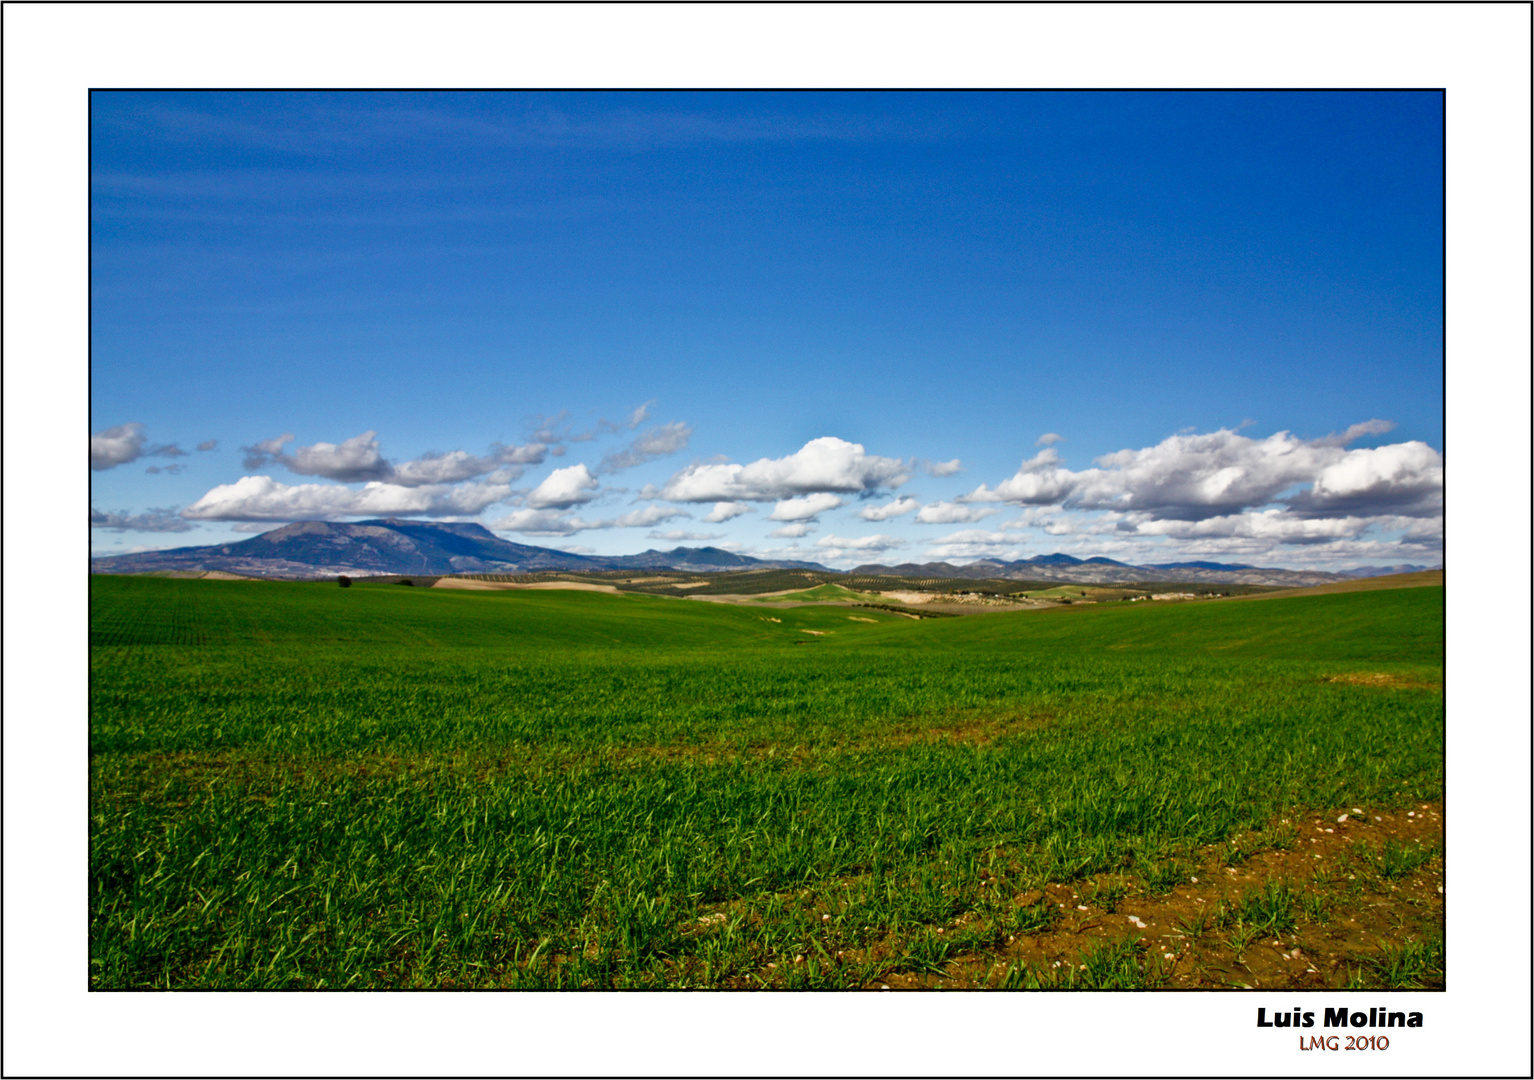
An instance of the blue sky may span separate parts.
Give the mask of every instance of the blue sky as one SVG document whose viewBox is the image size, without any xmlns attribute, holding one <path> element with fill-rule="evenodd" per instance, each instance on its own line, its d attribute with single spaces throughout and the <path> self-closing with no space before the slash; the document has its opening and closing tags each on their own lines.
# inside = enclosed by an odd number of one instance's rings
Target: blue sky
<svg viewBox="0 0 1534 1080">
<path fill-rule="evenodd" d="M 404 515 L 479 521 L 513 541 L 608 554 L 700 544 L 833 564 L 1023 557 L 1056 551 L 1143 563 L 1202 559 L 1322 569 L 1441 561 L 1443 448 L 1442 99 L 1437 93 L 221 94 L 95 93 L 92 98 L 92 553 L 236 540 L 287 521 Z"/>
</svg>

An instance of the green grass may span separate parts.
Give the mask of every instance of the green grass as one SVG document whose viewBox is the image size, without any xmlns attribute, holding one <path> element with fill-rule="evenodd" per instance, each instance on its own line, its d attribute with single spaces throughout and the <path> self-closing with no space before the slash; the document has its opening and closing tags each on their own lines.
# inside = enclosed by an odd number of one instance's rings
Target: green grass
<svg viewBox="0 0 1534 1080">
<path fill-rule="evenodd" d="M 1444 974 L 1444 945 L 1442 936 L 1425 941 L 1418 939 L 1395 943 L 1382 943 L 1380 954 L 1371 965 L 1366 979 L 1368 987 L 1393 990 L 1405 990 L 1420 989 L 1430 985 Z"/>
<path fill-rule="evenodd" d="M 1065 585 L 1040 589 L 1030 590 L 1017 594 L 1031 598 L 1065 598 L 1072 599 L 1093 598 L 1100 593 L 1109 592 L 1095 587 L 1089 587 Z M 1116 594 L 1118 590 L 1110 590 Z"/>
<path fill-rule="evenodd" d="M 1387 881 L 1394 881 L 1410 875 L 1433 858 L 1436 850 L 1417 845 L 1408 845 L 1391 838 L 1382 845 L 1364 849 L 1359 853 L 1363 859 L 1379 876 Z"/>
<path fill-rule="evenodd" d="M 1187 883 L 1195 871 L 1194 864 L 1173 855 L 1164 858 L 1148 857 L 1142 854 L 1136 860 L 1146 888 L 1152 894 L 1161 894 L 1169 891 L 1177 885 Z"/>
<path fill-rule="evenodd" d="M 1264 935 L 1291 931 L 1297 926 L 1293 912 L 1299 896 L 1289 882 L 1269 880 L 1260 888 L 1247 891 L 1240 899 L 1236 908 L 1237 922 L 1252 927 Z"/>
<path fill-rule="evenodd" d="M 1099 943 L 1085 950 L 1076 965 L 1064 964 L 1058 967 L 1036 969 L 1019 965 L 1008 970 L 1001 983 L 1003 989 L 1082 990 L 1141 990 L 1158 988 L 1167 982 L 1168 970 L 1161 960 L 1133 935 Z"/>
<path fill-rule="evenodd" d="M 787 594 L 760 597 L 759 602 L 801 602 L 808 603 L 833 601 L 880 602 L 885 600 L 880 594 L 855 591 L 836 584 L 826 583 L 813 588 Z"/>
<path fill-rule="evenodd" d="M 958 951 L 988 948 L 1050 912 L 1017 911 L 1006 899 L 1030 886 L 1112 872 L 1170 885 L 1192 847 L 1252 833 L 1297 808 L 1403 803 L 1442 793 L 1442 590 L 1426 588 L 1304 597 L 1266 604 L 1130 605 L 916 622 L 870 608 L 809 607 L 768 609 L 647 596 L 553 591 L 475 592 L 393 587 L 95 577 L 91 581 L 91 985 L 95 987 L 439 987 L 860 986 L 891 970 L 936 971 Z M 1105 954 L 1069 985 L 1155 981 L 1142 959 Z M 1351 672 L 1389 673 L 1390 686 L 1333 679 Z"/>
</svg>

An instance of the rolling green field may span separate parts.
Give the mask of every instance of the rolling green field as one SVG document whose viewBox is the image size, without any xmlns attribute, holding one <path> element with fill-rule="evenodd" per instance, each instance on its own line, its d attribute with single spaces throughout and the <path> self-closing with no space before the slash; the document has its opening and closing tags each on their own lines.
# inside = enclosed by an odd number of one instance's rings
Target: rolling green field
<svg viewBox="0 0 1534 1080">
<path fill-rule="evenodd" d="M 884 600 L 880 594 L 855 591 L 835 584 L 826 583 L 813 588 L 785 594 L 772 594 L 759 598 L 764 602 L 780 603 L 785 602 L 802 602 L 806 603 L 843 601 L 848 602 L 880 602 Z"/>
<path fill-rule="evenodd" d="M 1110 606 L 915 621 L 870 608 L 724 605 L 653 596 L 560 591 L 471 592 L 380 585 L 201 581 L 96 576 L 91 579 L 90 984 L 93 988 L 857 987 L 897 971 L 926 971 L 1051 923 L 1051 904 L 1015 902 L 1030 889 L 1111 871 L 1146 883 L 1198 847 L 1269 828 L 1279 816 L 1352 804 L 1389 807 L 1443 796 L 1443 588 L 1413 588 L 1240 603 Z"/>
</svg>

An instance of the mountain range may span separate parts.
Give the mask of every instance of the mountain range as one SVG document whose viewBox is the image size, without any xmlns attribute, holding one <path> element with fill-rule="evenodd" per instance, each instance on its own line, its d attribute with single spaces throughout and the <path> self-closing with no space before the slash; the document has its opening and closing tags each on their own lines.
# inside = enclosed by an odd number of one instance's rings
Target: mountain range
<svg viewBox="0 0 1534 1080">
<path fill-rule="evenodd" d="M 1337 572 L 1302 571 L 1203 561 L 1134 565 L 1103 557 L 1082 559 L 1060 553 L 1007 562 L 985 558 L 959 567 L 945 562 L 860 565 L 850 573 L 922 578 L 1000 579 L 1026 581 L 1054 581 L 1076 584 L 1112 584 L 1145 582 L 1221 583 L 1289 587 L 1319 585 L 1362 577 L 1436 569 L 1424 566 L 1366 567 Z"/>
<path fill-rule="evenodd" d="M 671 569 L 693 572 L 714 572 L 752 568 L 800 568 L 829 572 L 821 563 L 760 560 L 715 548 L 676 548 L 669 552 L 653 550 L 629 557 L 590 556 L 504 541 L 479 524 L 409 521 L 392 518 L 349 523 L 305 522 L 286 525 L 236 543 L 171 549 L 91 559 L 92 573 L 144 573 L 162 571 L 217 571 L 256 577 L 297 578 L 378 574 L 526 573 L 540 571 Z"/>
<path fill-rule="evenodd" d="M 479 524 L 428 522 L 388 518 L 351 523 L 305 522 L 286 525 L 236 543 L 170 549 L 91 559 L 92 573 L 134 573 L 215 571 L 253 577 L 306 578 L 378 574 L 526 573 L 541 571 L 665 570 L 710 573 L 757 568 L 794 568 L 836 573 L 816 562 L 756 559 L 713 547 L 650 550 L 631 556 L 582 555 L 503 540 Z M 1430 569 L 1416 566 L 1356 569 L 1342 572 L 1298 571 L 1203 561 L 1134 565 L 1103 557 L 1083 558 L 1058 553 L 1014 561 L 980 560 L 960 567 L 946 562 L 861 565 L 849 573 L 920 578 L 1039 580 L 1087 584 L 1107 584 L 1150 581 L 1224 583 L 1290 587 L 1322 584 L 1355 578 Z"/>
</svg>

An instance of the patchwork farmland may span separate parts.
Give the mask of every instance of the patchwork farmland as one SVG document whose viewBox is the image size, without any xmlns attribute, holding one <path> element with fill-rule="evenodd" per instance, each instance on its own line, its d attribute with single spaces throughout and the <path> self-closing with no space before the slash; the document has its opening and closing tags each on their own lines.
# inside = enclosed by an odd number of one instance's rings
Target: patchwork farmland
<svg viewBox="0 0 1534 1080">
<path fill-rule="evenodd" d="M 859 598 L 886 583 L 839 580 L 851 590 L 793 571 L 772 591 L 681 575 L 593 590 L 400 588 L 385 581 L 302 583 L 93 576 L 91 583 L 90 984 L 93 988 L 1166 988 L 1441 987 L 1443 983 L 1443 590 L 1441 584 L 1284 597 L 1134 603 L 1128 594 L 1066 607 L 1033 589 L 1037 608 L 921 620 Z M 784 595 L 729 603 L 685 598 L 772 592 Z"/>
</svg>

